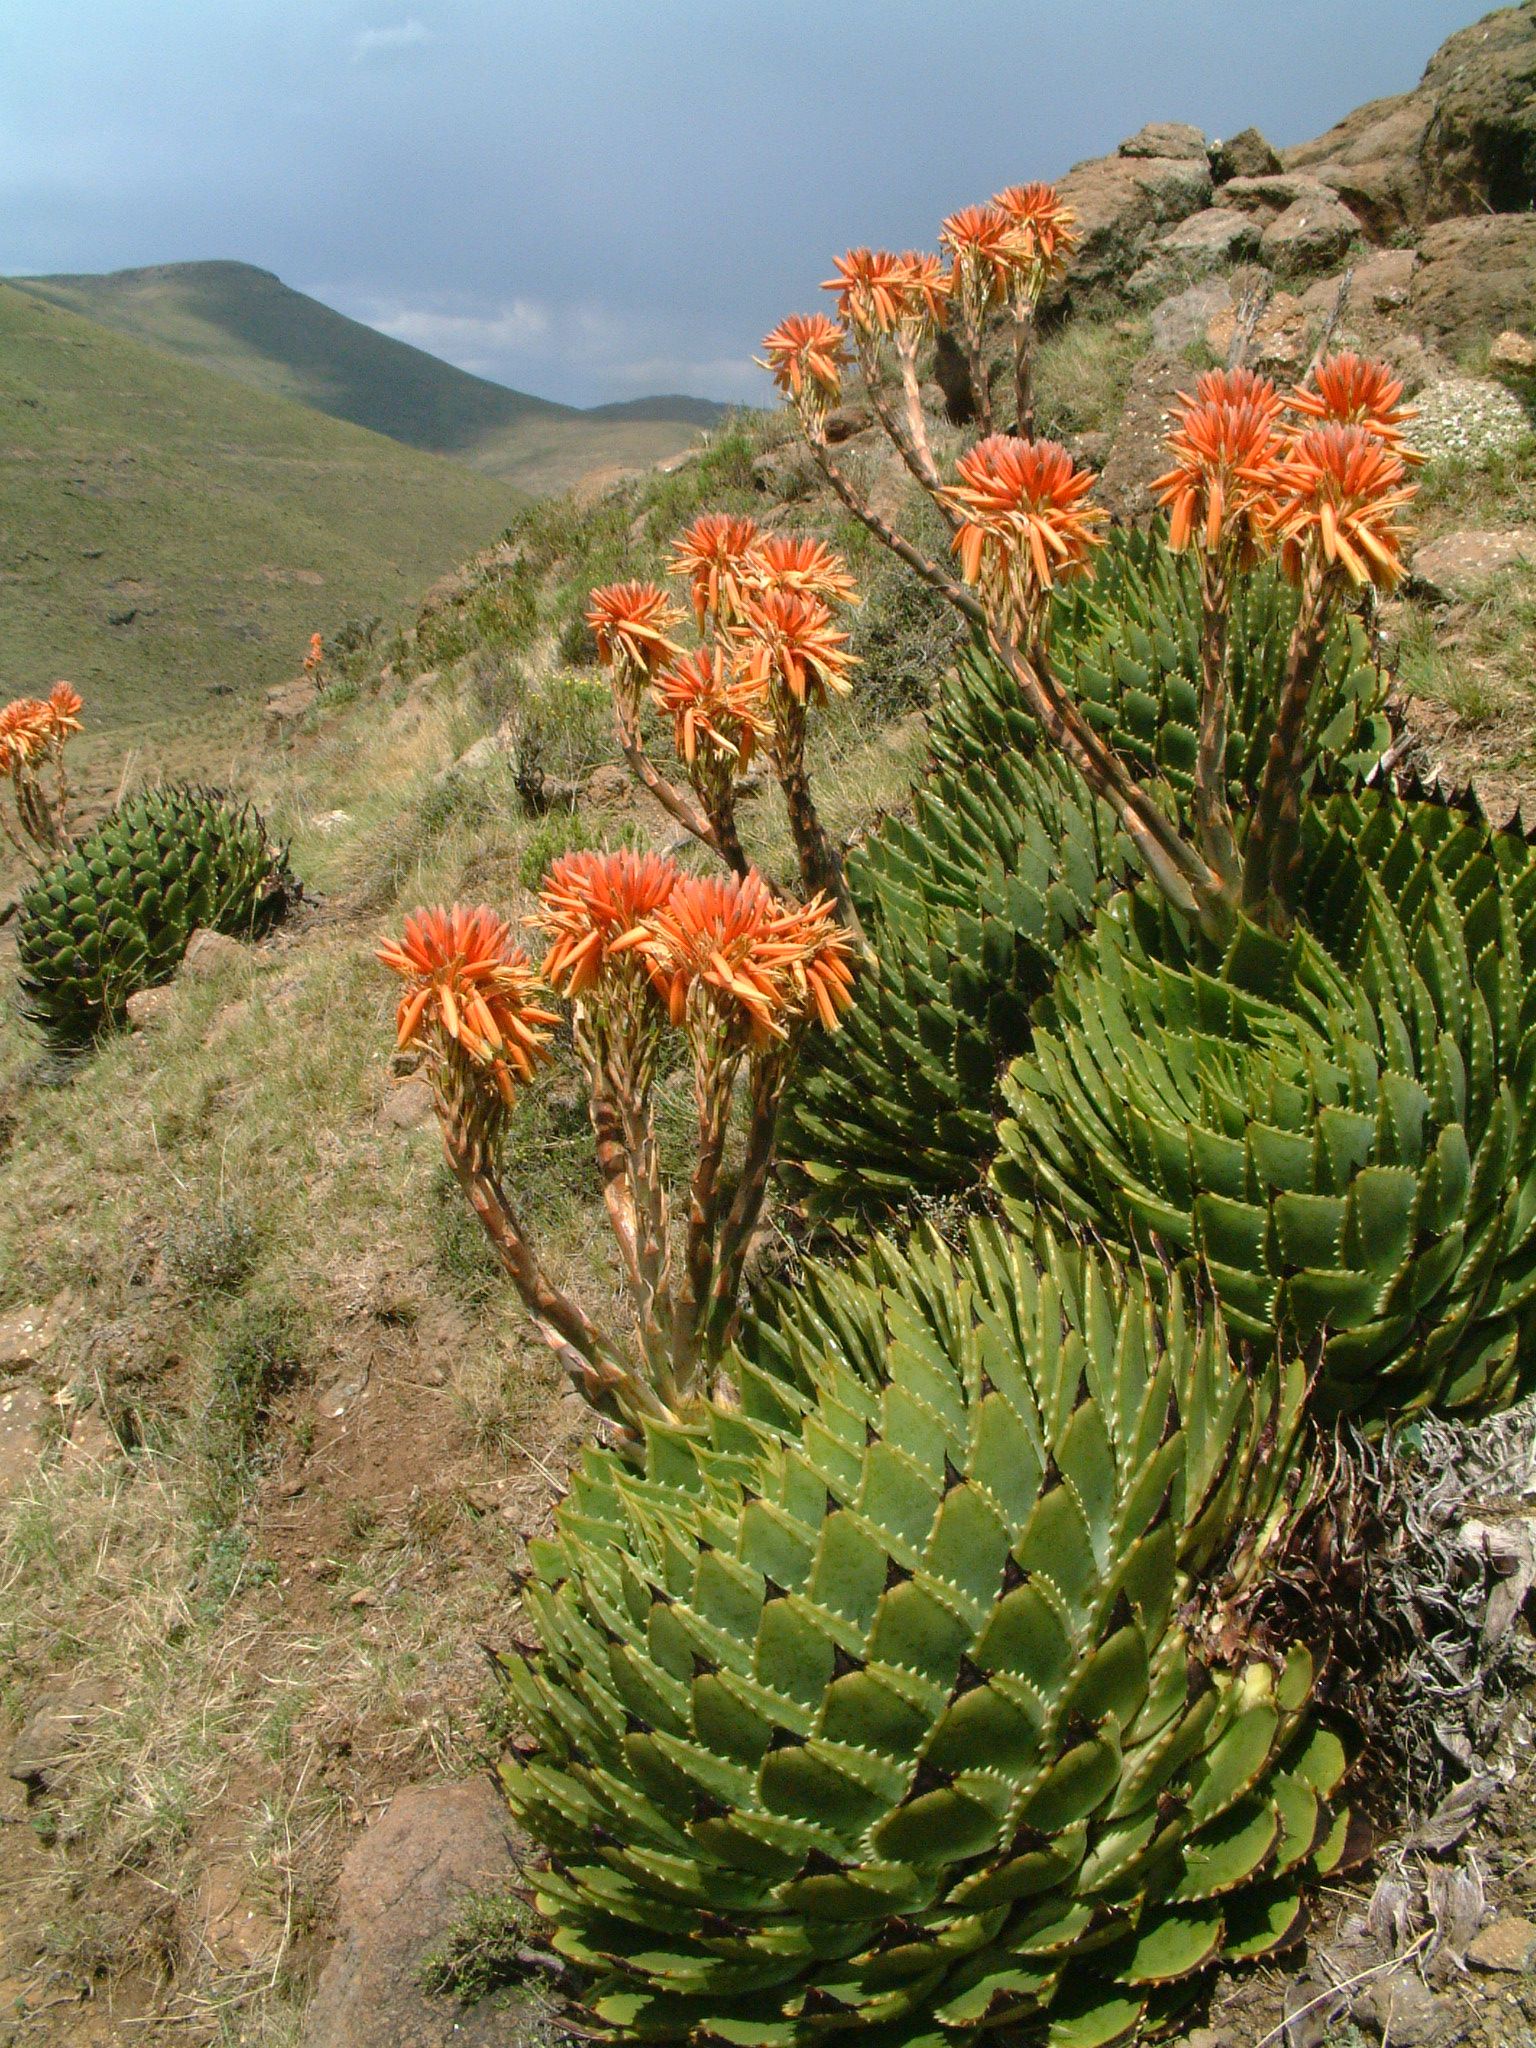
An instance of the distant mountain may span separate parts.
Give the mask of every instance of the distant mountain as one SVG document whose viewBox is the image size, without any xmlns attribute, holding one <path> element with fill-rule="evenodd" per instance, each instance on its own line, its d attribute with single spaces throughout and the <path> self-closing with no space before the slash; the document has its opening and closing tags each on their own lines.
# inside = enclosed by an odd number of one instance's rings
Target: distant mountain
<svg viewBox="0 0 1536 2048">
<path fill-rule="evenodd" d="M 509 484 L 150 348 L 34 294 L 0 284 L 0 696 L 37 691 L 66 676 L 85 692 L 93 732 L 130 730 L 183 763 L 198 757 L 198 732 L 213 745 L 240 725 L 241 700 L 259 704 L 259 687 L 295 672 L 310 633 L 370 613 L 399 618 L 431 580 L 497 534 L 524 500 Z"/>
<path fill-rule="evenodd" d="M 164 265 L 97 275 L 66 275 L 11 279 L 14 286 L 166 353 L 425 451 L 448 456 L 533 492 L 560 489 L 595 467 L 616 464 L 644 466 L 682 451 L 729 409 L 711 401 L 685 397 L 650 397 L 583 410 L 540 399 L 465 372 L 295 291 L 269 271 L 229 260 Z"/>
</svg>

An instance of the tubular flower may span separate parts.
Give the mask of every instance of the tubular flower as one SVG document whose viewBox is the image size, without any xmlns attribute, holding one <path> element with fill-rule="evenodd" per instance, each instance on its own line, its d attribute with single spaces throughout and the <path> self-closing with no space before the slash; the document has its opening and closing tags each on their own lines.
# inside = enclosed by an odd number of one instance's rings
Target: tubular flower
<svg viewBox="0 0 1536 2048">
<path fill-rule="evenodd" d="M 1272 380 L 1245 368 L 1204 371 L 1197 379 L 1193 393 L 1180 393 L 1175 400 L 1173 409 L 1176 415 L 1206 405 L 1255 406 L 1272 425 L 1279 420 L 1283 403 Z"/>
<path fill-rule="evenodd" d="M 953 257 L 953 288 L 960 300 L 963 314 L 975 325 L 990 307 L 1004 302 L 1011 282 L 1014 259 L 1011 221 L 996 205 L 972 206 L 950 216 L 942 223 L 940 241 Z"/>
<path fill-rule="evenodd" d="M 844 693 L 850 688 L 848 676 L 857 659 L 846 649 L 848 635 L 836 629 L 830 609 L 820 598 L 789 589 L 767 589 L 749 598 L 741 624 L 733 630 L 743 649 L 745 675 L 764 690 L 777 679 L 797 702 L 804 704 L 809 694 Z"/>
<path fill-rule="evenodd" d="M 61 680 L 55 683 L 50 692 L 47 704 L 52 738 L 62 743 L 71 735 L 83 729 L 79 715 L 83 708 L 83 699 L 70 683 Z"/>
<path fill-rule="evenodd" d="M 1071 255 L 1078 243 L 1074 215 L 1063 203 L 1055 187 L 1040 181 L 1007 188 L 994 196 L 991 205 L 1009 221 L 1013 268 L 1011 282 L 1015 296 L 1033 304 L 1044 288 L 1064 276 Z"/>
<path fill-rule="evenodd" d="M 1211 554 L 1231 540 L 1245 565 L 1253 559 L 1273 519 L 1284 451 L 1270 411 L 1254 400 L 1235 403 L 1213 400 L 1202 403 L 1182 399 L 1177 419 L 1166 440 L 1175 466 L 1152 482 L 1153 495 L 1170 514 L 1169 546 L 1180 551 L 1194 540 Z"/>
<path fill-rule="evenodd" d="M 794 950 L 787 964 L 788 977 L 799 999 L 802 1015 L 815 1016 L 828 1031 L 840 1027 L 840 1012 L 852 1005 L 854 984 L 853 947 L 849 933 L 838 919 L 834 901 L 824 894 L 805 905 L 790 904 L 780 907 L 773 932 L 777 942 Z"/>
<path fill-rule="evenodd" d="M 856 248 L 833 260 L 837 276 L 824 282 L 822 289 L 837 293 L 839 318 L 846 324 L 860 330 L 891 334 L 903 318 L 904 294 L 908 278 L 903 258 L 890 252 Z"/>
<path fill-rule="evenodd" d="M 1028 621 L 1056 582 L 1085 570 L 1107 517 L 1101 508 L 1086 502 L 1096 473 L 1075 467 L 1069 453 L 1056 442 L 993 435 L 983 440 L 956 464 L 962 482 L 941 494 L 964 518 L 952 545 L 967 580 L 1016 605 Z"/>
<path fill-rule="evenodd" d="M 740 611 L 744 585 L 748 579 L 759 531 L 753 519 L 720 513 L 704 513 L 677 539 L 667 573 L 689 578 L 693 603 L 701 632 L 707 614 L 713 613 L 722 623 L 729 623 Z"/>
<path fill-rule="evenodd" d="M 820 540 L 807 536 L 773 536 L 762 538 L 756 549 L 753 578 L 762 589 L 795 590 L 827 602 L 857 603 L 857 586 L 848 571 L 843 557 Z"/>
<path fill-rule="evenodd" d="M 763 682 L 748 677 L 727 661 L 719 645 L 690 654 L 659 675 L 651 691 L 656 706 L 674 720 L 674 744 L 679 757 L 691 768 L 697 760 L 701 739 L 717 752 L 730 756 L 743 771 L 749 765 L 756 741 L 766 735 L 771 727 L 764 711 Z"/>
<path fill-rule="evenodd" d="M 379 947 L 376 957 L 408 983 L 397 1010 L 397 1043 L 401 1049 L 416 1045 L 436 1054 L 459 1055 L 489 1076 L 506 1108 L 514 1101 L 514 1078 L 530 1082 L 539 1060 L 548 1058 L 547 1037 L 560 1018 L 530 1001 L 537 975 L 524 949 L 513 941 L 508 925 L 488 907 L 420 909 L 406 920 L 403 937 Z"/>
<path fill-rule="evenodd" d="M 596 639 L 600 659 L 606 667 L 621 661 L 651 675 L 665 658 L 681 654 L 681 646 L 668 637 L 669 630 L 681 623 L 684 614 L 669 595 L 654 583 L 631 581 L 592 589 L 585 619 Z"/>
<path fill-rule="evenodd" d="M 313 673 L 321 667 L 323 658 L 323 637 L 318 631 L 310 636 L 308 649 L 303 662 L 303 667 L 306 673 Z"/>
<path fill-rule="evenodd" d="M 789 316 L 763 340 L 761 366 L 769 370 L 778 389 L 790 397 L 810 418 L 821 418 L 841 393 L 843 367 L 848 360 L 846 329 L 821 314 Z"/>
<path fill-rule="evenodd" d="M 1290 393 L 1285 404 L 1306 423 L 1360 426 L 1394 451 L 1405 464 L 1416 465 L 1424 458 L 1404 444 L 1403 427 L 1417 415 L 1415 408 L 1399 406 L 1404 387 L 1386 364 L 1345 351 L 1324 359 L 1311 373 L 1311 388 L 1301 387 Z"/>
<path fill-rule="evenodd" d="M 27 765 L 46 750 L 53 735 L 53 716 L 49 702 L 23 697 L 0 708 L 0 772 L 14 773 Z"/>
<path fill-rule="evenodd" d="M 578 998 L 597 983 L 611 960 L 630 949 L 645 929 L 645 922 L 669 899 L 680 877 L 675 864 L 659 855 L 622 850 L 614 853 L 578 852 L 559 857 L 548 870 L 539 894 L 540 910 L 527 920 L 552 942 L 542 967 L 543 979 L 569 997 Z"/>
<path fill-rule="evenodd" d="M 674 1026 L 688 1023 L 691 999 L 698 993 L 706 998 L 707 1011 L 727 1026 L 728 1034 L 760 1049 L 788 1037 L 788 1025 L 800 1015 L 800 996 L 794 977 L 794 962 L 805 963 L 806 937 L 782 928 L 783 910 L 760 875 L 754 870 L 745 876 L 683 876 L 636 942 Z"/>
<path fill-rule="evenodd" d="M 1402 576 L 1401 542 L 1404 534 L 1396 516 L 1415 494 L 1415 486 L 1406 485 L 1403 458 L 1360 425 L 1325 425 L 1295 436 L 1281 473 L 1275 530 L 1282 543 L 1282 566 L 1292 581 L 1300 581 L 1310 560 L 1320 560 L 1325 569 L 1340 569 L 1358 589 L 1369 582 L 1389 591 Z"/>
</svg>

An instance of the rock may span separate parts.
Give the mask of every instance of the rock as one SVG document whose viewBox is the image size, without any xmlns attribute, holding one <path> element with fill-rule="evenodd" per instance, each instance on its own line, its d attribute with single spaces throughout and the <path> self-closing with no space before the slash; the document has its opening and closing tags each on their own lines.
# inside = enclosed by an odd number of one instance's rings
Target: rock
<svg viewBox="0 0 1536 2048">
<path fill-rule="evenodd" d="M 798 499 L 816 489 L 820 481 L 820 473 L 808 448 L 798 441 L 765 452 L 754 458 L 751 468 L 754 487 L 768 496 L 783 501 Z"/>
<path fill-rule="evenodd" d="M 1419 243 L 1420 259 L 1408 301 L 1409 316 L 1421 331 L 1456 348 L 1472 345 L 1506 328 L 1528 322 L 1536 295 L 1536 215 L 1486 216 L 1444 222 L 1426 229 Z"/>
<path fill-rule="evenodd" d="M 1130 278 L 1127 289 L 1134 296 L 1146 298 L 1163 296 L 1181 284 L 1227 268 L 1258 253 L 1261 230 L 1251 215 L 1235 209 L 1215 207 L 1201 210 L 1159 237 L 1147 259 Z"/>
<path fill-rule="evenodd" d="M 1221 187 L 1220 202 L 1224 208 L 1235 208 L 1270 219 L 1276 218 L 1293 205 L 1308 203 L 1321 205 L 1333 196 L 1330 188 L 1315 177 L 1279 171 L 1273 173 L 1235 176 Z"/>
<path fill-rule="evenodd" d="M 1450 533 L 1420 547 L 1411 562 L 1410 582 L 1419 593 L 1437 602 L 1456 601 L 1480 595 L 1499 574 L 1520 563 L 1536 562 L 1536 530 L 1528 527 L 1502 531 L 1462 530 Z"/>
<path fill-rule="evenodd" d="M 1270 297 L 1254 327 L 1246 357 L 1249 368 L 1280 379 L 1301 375 L 1312 353 L 1313 338 L 1327 314 L 1309 307 L 1296 295 L 1279 290 Z M 1206 343 L 1213 353 L 1225 360 L 1235 333 L 1238 306 L 1234 303 L 1218 310 L 1206 329 Z"/>
<path fill-rule="evenodd" d="M 268 691 L 263 702 L 263 718 L 267 738 L 276 738 L 285 727 L 295 723 L 314 707 L 319 695 L 319 685 L 310 675 L 300 675 Z"/>
<path fill-rule="evenodd" d="M 1151 158 L 1197 160 L 1204 166 L 1208 155 L 1206 142 L 1201 129 L 1190 124 L 1174 122 L 1153 122 L 1145 125 L 1133 135 L 1119 144 L 1117 154 L 1123 158 L 1140 159 Z"/>
<path fill-rule="evenodd" d="M 1377 312 L 1391 312 L 1406 304 L 1419 258 L 1414 250 L 1405 248 L 1373 251 L 1363 256 L 1352 266 L 1347 304 L 1353 310 L 1364 308 Z"/>
<path fill-rule="evenodd" d="M 130 1030 L 137 1033 L 151 1029 L 164 1022 L 175 1005 L 174 991 L 168 983 L 152 987 L 138 990 L 128 997 L 125 1007 L 125 1011 Z"/>
<path fill-rule="evenodd" d="M 504 1993 L 468 2009 L 423 1992 L 419 1980 L 421 1962 L 454 1923 L 471 1893 L 509 1889 L 517 1879 L 511 1827 L 504 1805 L 487 1778 L 460 1783 L 413 1786 L 396 1793 L 385 1814 L 353 1844 L 340 1871 L 336 1911 L 337 1936 L 305 2018 L 300 2048 L 458 2048 L 502 2048 L 520 2038 L 516 2012 L 507 2010 Z"/>
<path fill-rule="evenodd" d="M 850 403 L 833 408 L 828 412 L 825 423 L 825 435 L 829 444 L 838 445 L 868 429 L 873 421 L 873 415 L 867 407 Z"/>
<path fill-rule="evenodd" d="M 629 806 L 634 799 L 635 786 L 629 771 L 614 764 L 605 764 L 593 770 L 585 785 L 585 800 L 594 806 L 609 809 Z"/>
<path fill-rule="evenodd" d="M 1352 2016 L 1379 2033 L 1390 2048 L 1435 2048 L 1461 2033 L 1461 2020 L 1457 2000 L 1432 1992 L 1411 1966 L 1398 1969 L 1369 1985 L 1353 2005 Z"/>
<path fill-rule="evenodd" d="M 97 1711 L 110 1701 L 111 1688 L 100 1679 L 86 1678 L 45 1695 L 36 1705 L 12 1745 L 6 1768 L 11 1778 L 27 1786 L 30 1793 L 45 1791 L 53 1784 Z"/>
<path fill-rule="evenodd" d="M 1213 178 L 1219 188 L 1233 177 L 1260 177 L 1279 173 L 1282 168 L 1281 158 L 1257 128 L 1249 126 L 1228 139 L 1214 143 L 1209 154 Z"/>
<path fill-rule="evenodd" d="M 1132 523 L 1150 518 L 1155 508 L 1148 485 L 1169 466 L 1164 445 L 1167 412 L 1175 396 L 1191 384 L 1191 365 L 1180 357 L 1153 353 L 1144 357 L 1134 368 L 1122 414 L 1096 496 L 1116 519 Z"/>
<path fill-rule="evenodd" d="M 1129 275 L 1149 251 L 1158 230 L 1182 220 L 1208 206 L 1212 191 L 1210 172 L 1203 158 L 1115 157 L 1090 160 L 1073 168 L 1060 183 L 1061 197 L 1077 216 L 1081 240 L 1070 269 L 1069 286 L 1079 288 L 1118 281 Z"/>
<path fill-rule="evenodd" d="M 1433 104 L 1420 149 L 1426 188 L 1426 207 L 1431 218 L 1484 212 L 1515 213 L 1536 205 L 1536 12 L 1528 5 L 1500 9 L 1449 38 L 1429 61 L 1420 89 Z"/>
<path fill-rule="evenodd" d="M 1520 401 L 1497 380 L 1467 377 L 1449 377 L 1432 384 L 1416 395 L 1417 418 L 1412 425 L 1413 444 L 1429 459 L 1462 460 L 1480 466 L 1495 456 L 1511 452 L 1532 434 L 1530 419 Z"/>
<path fill-rule="evenodd" d="M 248 948 L 237 939 L 207 928 L 199 928 L 191 934 L 179 971 L 184 977 L 194 980 L 212 979 L 229 966 L 248 959 Z"/>
<path fill-rule="evenodd" d="M 1212 321 L 1225 310 L 1230 314 L 1232 303 L 1230 287 L 1223 281 L 1210 281 L 1192 285 L 1156 307 L 1150 317 L 1151 337 L 1154 349 L 1163 354 L 1178 355 L 1203 338 Z"/>
<path fill-rule="evenodd" d="M 1346 172 L 1359 192 L 1372 233 L 1380 236 L 1421 223 L 1425 217 L 1426 187 L 1420 152 L 1433 108 L 1432 100 L 1421 92 L 1368 102 L 1323 136 L 1282 153 L 1288 170 L 1305 173 L 1326 183 Z"/>
<path fill-rule="evenodd" d="M 329 836 L 343 829 L 352 822 L 352 814 L 342 809 L 338 809 L 319 814 L 312 820 L 313 829 L 325 836 Z"/>
<path fill-rule="evenodd" d="M 1489 365 L 1497 372 L 1522 378 L 1536 373 L 1536 341 L 1512 329 L 1506 329 L 1495 338 L 1489 349 Z"/>
<path fill-rule="evenodd" d="M 580 511 L 590 511 L 629 482 L 643 473 L 616 462 L 598 466 L 582 475 L 570 488 L 568 495 L 574 508 Z"/>
<path fill-rule="evenodd" d="M 378 1122 L 386 1127 L 408 1131 L 423 1127 L 431 1121 L 435 1113 L 435 1094 L 430 1082 L 418 1075 L 401 1080 L 388 1090 L 378 1112 Z"/>
<path fill-rule="evenodd" d="M 1407 228 L 1411 208 L 1405 165 L 1391 159 L 1349 165 L 1323 164 L 1317 167 L 1317 179 L 1348 206 L 1370 238 L 1385 243 Z"/>
<path fill-rule="evenodd" d="M 474 774 L 485 770 L 509 751 L 508 746 L 497 733 L 486 735 L 472 744 L 444 775 L 459 773 Z"/>
<path fill-rule="evenodd" d="M 1260 245 L 1261 257 L 1280 272 L 1327 270 L 1337 264 L 1360 232 L 1360 222 L 1342 202 L 1329 193 L 1325 198 L 1296 200 L 1264 229 Z"/>
<path fill-rule="evenodd" d="M 51 1406 L 41 1390 L 28 1382 L 17 1382 L 0 1389 L 0 1503 L 21 1493 L 32 1479 L 47 1438 Z"/>
<path fill-rule="evenodd" d="M 1536 1967 L 1536 1925 L 1520 1916 L 1501 1916 L 1473 1938 L 1466 1950 L 1467 1962 L 1475 1968 L 1492 1973 L 1522 1973 Z"/>
<path fill-rule="evenodd" d="M 0 1317 L 0 1369 L 14 1369 L 40 1360 L 56 1340 L 62 1318 L 60 1300 L 45 1308 L 29 1305 Z"/>
</svg>

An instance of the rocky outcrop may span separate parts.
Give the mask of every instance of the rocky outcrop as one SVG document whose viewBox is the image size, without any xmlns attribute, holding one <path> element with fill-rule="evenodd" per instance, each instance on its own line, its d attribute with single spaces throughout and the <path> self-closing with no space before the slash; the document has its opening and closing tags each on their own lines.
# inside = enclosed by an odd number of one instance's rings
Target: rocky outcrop
<svg viewBox="0 0 1536 2048">
<path fill-rule="evenodd" d="M 1120 143 L 1117 154 L 1127 158 L 1197 160 L 1202 163 L 1207 162 L 1207 147 L 1202 131 L 1191 124 L 1172 122 L 1152 122 L 1145 125 L 1133 135 Z"/>
<path fill-rule="evenodd" d="M 1077 164 L 1060 183 L 1061 197 L 1077 216 L 1080 242 L 1068 281 L 1073 290 L 1125 280 L 1149 253 L 1160 231 L 1209 206 L 1213 183 L 1202 145 L 1199 157 L 1118 155 Z"/>
<path fill-rule="evenodd" d="M 1360 233 L 1360 224 L 1355 215 L 1331 193 L 1318 198 L 1297 200 L 1265 227 L 1260 243 L 1260 257 L 1280 273 L 1324 272 L 1336 267 Z"/>
<path fill-rule="evenodd" d="M 1409 319 L 1426 335 L 1456 348 L 1496 334 L 1505 327 L 1527 328 L 1536 306 L 1536 215 L 1483 215 L 1446 221 L 1426 229 L 1419 241 L 1419 261 L 1408 300 Z"/>
<path fill-rule="evenodd" d="M 1260 227 L 1250 214 L 1234 208 L 1213 207 L 1200 210 L 1158 237 L 1151 253 L 1131 277 L 1127 288 L 1133 296 L 1144 298 L 1162 297 L 1186 283 L 1205 277 L 1259 254 Z"/>
<path fill-rule="evenodd" d="M 1212 174 L 1217 188 L 1235 176 L 1262 176 L 1278 172 L 1283 168 L 1279 154 L 1256 127 L 1250 126 L 1228 139 L 1214 144 L 1210 152 Z"/>
</svg>

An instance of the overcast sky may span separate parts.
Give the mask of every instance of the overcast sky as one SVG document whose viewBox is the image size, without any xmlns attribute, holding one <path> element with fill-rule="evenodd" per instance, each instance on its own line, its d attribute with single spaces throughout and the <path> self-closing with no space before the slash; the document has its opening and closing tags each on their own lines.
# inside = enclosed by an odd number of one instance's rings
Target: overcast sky
<svg viewBox="0 0 1536 2048">
<path fill-rule="evenodd" d="M 1314 135 L 1361 101 L 1412 87 L 1437 43 L 1485 10 L 1474 0 L 766 0 L 372 0 L 0 0 L 0 274 L 92 271 L 218 256 L 252 261 L 346 312 L 498 381 L 578 404 L 671 389 L 730 399 L 763 396 L 750 354 L 783 312 L 814 306 L 831 255 L 851 243 L 932 245 L 941 215 L 1008 182 L 1056 175 L 1152 118 L 1193 120 L 1214 137 L 1256 122 L 1278 146 Z"/>
</svg>

